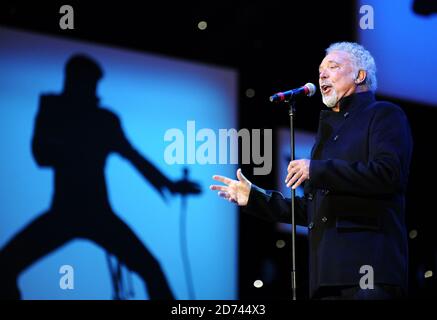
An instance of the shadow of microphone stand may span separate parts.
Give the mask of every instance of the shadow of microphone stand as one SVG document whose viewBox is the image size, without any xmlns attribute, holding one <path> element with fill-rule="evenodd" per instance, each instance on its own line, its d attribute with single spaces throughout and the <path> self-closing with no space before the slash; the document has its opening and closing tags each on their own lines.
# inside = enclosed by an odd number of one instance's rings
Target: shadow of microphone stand
<svg viewBox="0 0 437 320">
<path fill-rule="evenodd" d="M 186 227 L 187 221 L 187 194 L 181 194 L 181 205 L 180 228 L 180 239 L 182 258 L 183 265 L 185 270 L 186 280 L 188 290 L 188 294 L 189 300 L 195 300 L 195 295 L 193 282 L 191 268 L 188 255 L 187 229 Z M 188 181 L 188 176 L 189 172 L 188 168 L 183 168 L 183 181 Z"/>
<path fill-rule="evenodd" d="M 106 257 L 111 278 L 113 289 L 113 300 L 126 300 L 135 296 L 133 288 L 132 280 L 132 276 L 130 272 L 117 258 L 106 252 Z M 127 280 L 127 287 L 123 281 L 123 269 L 125 269 L 126 276 Z M 113 260 L 116 259 L 113 264 Z"/>
</svg>

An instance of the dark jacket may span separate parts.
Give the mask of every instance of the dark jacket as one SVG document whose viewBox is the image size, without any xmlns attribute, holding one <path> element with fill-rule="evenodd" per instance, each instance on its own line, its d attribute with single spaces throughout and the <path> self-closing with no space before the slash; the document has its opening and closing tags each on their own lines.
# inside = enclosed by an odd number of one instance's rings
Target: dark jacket
<svg viewBox="0 0 437 320">
<path fill-rule="evenodd" d="M 340 112 L 321 111 L 317 137 L 311 153 L 310 178 L 305 184 L 305 196 L 296 200 L 296 222 L 308 226 L 309 236 L 310 294 L 313 296 L 321 286 L 359 285 L 364 273 L 360 273 L 360 268 L 367 265 L 372 267 L 374 272 L 374 283 L 398 285 L 406 291 L 408 271 L 407 267 L 408 253 L 405 220 L 405 194 L 412 151 L 412 140 L 408 121 L 403 111 L 397 106 L 388 102 L 376 101 L 372 92 L 364 92 L 345 97 L 340 104 Z M 267 220 L 291 223 L 290 201 L 275 191 L 266 191 L 252 184 L 248 205 L 243 210 Z"/>
</svg>

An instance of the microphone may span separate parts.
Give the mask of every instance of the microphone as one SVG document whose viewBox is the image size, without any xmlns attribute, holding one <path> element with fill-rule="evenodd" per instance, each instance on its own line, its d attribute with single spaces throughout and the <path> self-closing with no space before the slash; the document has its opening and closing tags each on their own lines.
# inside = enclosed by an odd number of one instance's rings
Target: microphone
<svg viewBox="0 0 437 320">
<path fill-rule="evenodd" d="M 288 101 L 293 97 L 303 95 L 310 97 L 314 95 L 316 91 L 316 87 L 313 83 L 308 83 L 303 86 L 298 88 L 283 92 L 279 92 L 275 94 L 269 98 L 270 102 L 277 102 Z"/>
</svg>

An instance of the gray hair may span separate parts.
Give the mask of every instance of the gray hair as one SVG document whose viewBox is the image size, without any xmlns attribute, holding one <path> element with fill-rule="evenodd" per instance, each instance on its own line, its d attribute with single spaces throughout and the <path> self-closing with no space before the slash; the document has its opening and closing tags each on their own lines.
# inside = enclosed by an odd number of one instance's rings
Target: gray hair
<svg viewBox="0 0 437 320">
<path fill-rule="evenodd" d="M 340 51 L 348 53 L 351 57 L 356 71 L 363 70 L 367 72 L 367 75 L 364 84 L 368 86 L 371 91 L 376 91 L 377 86 L 376 71 L 376 66 L 375 61 L 370 52 L 361 45 L 357 43 L 349 42 L 338 42 L 330 45 L 326 50 L 326 54 L 329 54 L 334 51 Z"/>
</svg>

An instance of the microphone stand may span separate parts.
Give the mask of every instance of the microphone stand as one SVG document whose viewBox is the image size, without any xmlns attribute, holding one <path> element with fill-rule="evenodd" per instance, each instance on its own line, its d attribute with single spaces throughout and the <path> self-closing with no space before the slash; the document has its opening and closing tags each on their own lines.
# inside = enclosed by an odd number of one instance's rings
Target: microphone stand
<svg viewBox="0 0 437 320">
<path fill-rule="evenodd" d="M 283 101 L 289 104 L 290 128 L 290 141 L 291 161 L 295 160 L 294 126 L 293 122 L 294 112 L 295 114 L 296 96 L 304 94 L 307 96 L 311 96 L 315 94 L 316 89 L 315 85 L 311 83 L 307 83 L 306 85 L 297 89 L 287 91 L 278 93 L 270 97 L 270 102 L 279 101 Z M 296 301 L 296 268 L 295 241 L 296 235 L 295 212 L 295 190 L 291 188 L 291 206 L 292 240 L 291 247 L 292 245 L 292 269 L 291 273 L 292 291 L 292 299 Z"/>
<path fill-rule="evenodd" d="M 296 235 L 295 212 L 295 189 L 291 189 L 291 213 L 292 233 L 291 237 L 292 239 L 291 243 L 292 251 L 292 263 L 291 278 L 292 296 L 292 300 L 296 300 L 296 272 L 295 239 Z M 291 161 L 295 160 L 295 145 L 294 123 L 295 106 L 296 102 L 294 97 L 292 96 L 289 100 L 285 101 L 289 104 L 290 129 L 290 141 Z"/>
</svg>

